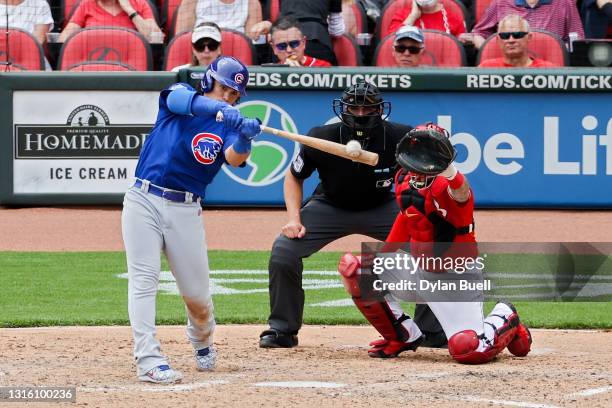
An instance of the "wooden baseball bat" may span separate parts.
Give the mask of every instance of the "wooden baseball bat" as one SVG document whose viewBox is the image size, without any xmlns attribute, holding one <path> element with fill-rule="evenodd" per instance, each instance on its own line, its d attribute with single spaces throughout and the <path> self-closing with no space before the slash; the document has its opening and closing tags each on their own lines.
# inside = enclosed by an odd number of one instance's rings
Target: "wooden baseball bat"
<svg viewBox="0 0 612 408">
<path fill-rule="evenodd" d="M 372 152 L 362 149 L 358 157 L 351 157 L 346 150 L 346 145 L 330 141 L 281 130 L 262 125 L 260 129 L 264 132 L 292 140 L 322 151 L 357 162 L 367 164 L 374 167 L 378 162 L 379 157 L 377 153 Z"/>
</svg>

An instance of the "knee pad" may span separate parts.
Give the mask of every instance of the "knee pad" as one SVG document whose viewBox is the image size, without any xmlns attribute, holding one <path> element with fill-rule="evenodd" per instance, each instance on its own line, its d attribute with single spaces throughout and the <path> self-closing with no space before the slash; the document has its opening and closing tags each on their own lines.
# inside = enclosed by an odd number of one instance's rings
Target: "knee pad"
<svg viewBox="0 0 612 408">
<path fill-rule="evenodd" d="M 340 273 L 345 287 L 357 307 L 364 316 L 383 337 L 387 340 L 405 341 L 409 338 L 409 334 L 402 324 L 403 319 L 397 319 L 394 315 L 392 310 L 383 298 L 377 299 L 366 299 L 362 298 L 362 292 L 360 286 L 363 275 L 360 275 L 361 262 L 360 258 L 349 253 L 345 253 L 340 259 L 338 269 Z M 406 320 L 409 317 L 405 316 Z"/>
<path fill-rule="evenodd" d="M 345 253 L 340 259 L 338 266 L 338 270 L 341 275 L 344 286 L 348 293 L 353 297 L 361 297 L 361 292 L 359 286 L 359 269 L 361 265 L 359 257 L 354 256 L 350 253 Z"/>
<path fill-rule="evenodd" d="M 477 333 L 473 330 L 464 330 L 453 335 L 448 341 L 448 350 L 453 359 L 464 364 L 482 364 L 490 361 L 501 351 L 491 346 L 483 351 L 475 351 L 480 347 L 481 340 Z"/>
</svg>

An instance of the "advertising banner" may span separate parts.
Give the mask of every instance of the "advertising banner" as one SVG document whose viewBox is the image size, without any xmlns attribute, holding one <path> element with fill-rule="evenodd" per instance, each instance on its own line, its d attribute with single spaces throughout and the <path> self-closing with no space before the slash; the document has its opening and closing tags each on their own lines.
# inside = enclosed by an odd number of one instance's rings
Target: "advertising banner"
<svg viewBox="0 0 612 408">
<path fill-rule="evenodd" d="M 383 97 L 393 105 L 389 120 L 414 125 L 429 121 L 436 122 L 450 131 L 452 141 L 458 151 L 457 167 L 469 177 L 478 207 L 557 207 L 612 208 L 612 92 L 592 92 L 537 90 L 550 75 L 528 76 L 510 76 L 499 83 L 509 87 L 534 85 L 529 92 L 515 92 L 486 89 L 498 82 L 482 80 L 484 74 L 459 75 L 466 83 L 462 90 L 429 92 L 417 90 L 425 87 L 426 76 L 413 74 L 377 74 L 378 82 L 385 78 Z M 66 196 L 76 204 L 95 203 L 97 194 L 109 195 L 119 203 L 133 176 L 138 154 L 156 119 L 159 91 L 103 90 L 12 90 L 12 122 L 11 135 L 2 140 L 12 142 L 12 197 L 51 197 Z M 306 135 L 311 128 L 338 120 L 332 112 L 332 100 L 341 97 L 342 89 L 321 89 L 315 81 L 310 89 L 305 75 L 272 77 L 256 70 L 251 79 L 254 85 L 238 106 L 245 116 L 259 118 L 268 126 Z M 223 167 L 207 192 L 206 205 L 283 205 L 283 177 L 300 148 L 296 143 L 273 135 L 262 134 L 254 140 L 251 156 L 243 168 Z M 607 86 L 608 76 L 579 76 L 562 84 L 581 86 L 596 83 L 591 78 L 601 78 L 600 85 Z M 311 193 L 319 180 L 315 173 L 305 184 L 305 198 Z M 326 75 L 334 81 L 350 81 L 361 74 Z M 280 89 L 280 84 L 296 79 L 302 87 Z M 312 81 L 319 77 L 309 72 Z M 395 90 L 390 84 L 396 80 Z"/>
</svg>

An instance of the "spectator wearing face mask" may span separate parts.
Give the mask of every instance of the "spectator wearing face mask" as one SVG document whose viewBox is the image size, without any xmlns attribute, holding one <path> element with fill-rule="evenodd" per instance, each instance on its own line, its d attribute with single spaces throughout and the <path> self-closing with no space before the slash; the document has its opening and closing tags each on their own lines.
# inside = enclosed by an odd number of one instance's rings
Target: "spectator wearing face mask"
<svg viewBox="0 0 612 408">
<path fill-rule="evenodd" d="M 466 28 L 463 16 L 455 13 L 451 10 L 446 8 L 440 0 L 413 0 L 411 5 L 397 11 L 392 18 L 389 28 L 389 32 L 396 32 L 401 26 L 415 26 L 421 29 L 437 30 L 442 31 L 457 37 L 461 34 L 466 32 Z"/>
</svg>

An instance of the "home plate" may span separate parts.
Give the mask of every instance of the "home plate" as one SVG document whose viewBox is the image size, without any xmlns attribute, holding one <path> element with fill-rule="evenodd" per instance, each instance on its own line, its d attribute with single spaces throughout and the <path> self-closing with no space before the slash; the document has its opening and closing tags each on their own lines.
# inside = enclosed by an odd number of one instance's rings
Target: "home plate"
<svg viewBox="0 0 612 408">
<path fill-rule="evenodd" d="M 283 382 L 263 382 L 255 383 L 254 386 L 261 387 L 291 388 L 340 388 L 345 386 L 347 384 L 329 382 L 309 381 L 285 381 Z"/>
</svg>

